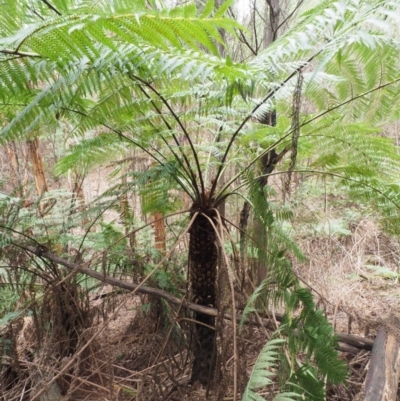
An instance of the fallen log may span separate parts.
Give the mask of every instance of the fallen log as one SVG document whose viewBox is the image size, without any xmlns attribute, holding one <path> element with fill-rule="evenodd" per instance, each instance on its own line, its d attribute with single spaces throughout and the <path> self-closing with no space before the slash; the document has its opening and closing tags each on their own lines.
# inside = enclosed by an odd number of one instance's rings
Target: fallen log
<svg viewBox="0 0 400 401">
<path fill-rule="evenodd" d="M 39 257 L 43 257 L 51 261 L 61 265 L 73 271 L 85 274 L 98 280 L 116 287 L 164 299 L 172 304 L 180 305 L 192 311 L 216 317 L 218 316 L 218 310 L 210 307 L 203 306 L 189 302 L 174 296 L 167 292 L 156 288 L 146 286 L 141 284 L 129 283 L 95 271 L 84 266 L 86 265 L 74 263 L 53 254 L 42 248 L 27 246 L 23 248 Z M 339 342 L 360 349 L 371 350 L 375 341 L 363 337 L 342 333 L 336 333 Z M 271 320 L 265 318 L 260 320 L 264 326 L 274 330 Z M 283 316 L 275 312 L 275 320 L 281 321 Z M 224 317 L 231 320 L 234 317 L 229 313 L 225 313 Z M 239 321 L 243 318 L 238 313 L 235 318 Z M 259 324 L 256 322 L 250 322 L 250 324 Z M 340 349 L 340 344 L 338 348 Z"/>
<path fill-rule="evenodd" d="M 388 319 L 380 324 L 377 329 L 377 334 L 371 354 L 369 369 L 365 380 L 364 401 L 397 401 L 397 396 L 398 386 L 400 378 L 400 320 L 396 317 L 392 315 Z"/>
<path fill-rule="evenodd" d="M 361 336 L 357 336 L 344 333 L 335 333 L 338 338 L 338 342 L 344 343 L 350 345 L 359 349 L 372 350 L 374 342 L 375 341 Z"/>
</svg>

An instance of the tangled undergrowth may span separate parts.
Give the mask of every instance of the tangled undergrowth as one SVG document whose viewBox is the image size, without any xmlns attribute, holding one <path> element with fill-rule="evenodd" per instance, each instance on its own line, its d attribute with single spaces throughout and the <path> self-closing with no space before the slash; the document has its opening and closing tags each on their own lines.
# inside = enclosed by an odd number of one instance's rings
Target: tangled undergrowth
<svg viewBox="0 0 400 401">
<path fill-rule="evenodd" d="M 217 319 L 218 334 L 217 343 L 219 357 L 213 385 L 207 388 L 198 384 L 189 384 L 193 359 L 193 315 L 181 306 L 174 306 L 160 300 L 141 295 L 132 295 L 105 285 L 94 293 L 77 286 L 73 276 L 54 269 L 54 276 L 59 275 L 58 280 L 46 282 L 43 299 L 29 305 L 29 313 L 12 320 L 1 329 L 1 356 L 0 401 L 41 401 L 72 400 L 76 401 L 125 400 L 145 401 L 172 400 L 234 400 L 233 386 L 234 370 L 231 322 L 221 317 Z M 312 256 L 306 263 L 294 265 L 295 271 L 305 284 L 313 286 L 315 300 L 338 332 L 361 335 L 373 339 L 376 333 L 367 323 L 379 316 L 396 310 L 392 300 L 398 297 L 398 284 L 395 276 L 396 260 L 399 250 L 396 242 L 382 233 L 369 221 L 361 221 L 348 236 L 310 238 L 301 245 Z M 273 317 L 266 327 L 251 319 L 238 337 L 240 360 L 237 373 L 239 394 L 243 392 L 252 369 L 263 347 L 279 324 Z M 326 390 L 328 400 L 355 401 L 363 386 L 368 368 L 371 352 L 340 343 L 341 358 L 348 363 L 350 374 L 346 385 L 329 385 Z M 279 381 L 275 378 L 275 382 L 262 397 L 271 401 L 279 388 Z M 383 275 L 390 270 L 393 276 Z M 228 305 L 219 305 L 224 311 Z M 323 270 L 317 270 L 317 266 L 324 266 Z"/>
<path fill-rule="evenodd" d="M 191 363 L 193 356 L 190 350 L 190 331 L 184 318 L 170 322 L 177 317 L 172 309 L 168 316 L 160 314 L 160 308 L 156 307 L 148 313 L 141 312 L 144 299 L 137 297 L 132 298 L 128 295 L 118 295 L 112 300 L 113 306 L 105 306 L 104 300 L 92 302 L 91 311 L 95 315 L 93 325 L 82 330 L 77 338 L 74 352 L 68 355 L 60 353 L 68 338 L 60 336 L 57 341 L 51 331 L 43 333 L 40 342 L 37 338 L 37 328 L 33 318 L 20 319 L 9 326 L 2 339 L 9 339 L 12 345 L 3 357 L 1 376 L 1 400 L 72 400 L 76 401 L 125 400 L 140 401 L 183 400 L 201 401 L 206 399 L 207 391 L 210 400 L 233 400 L 233 389 L 231 385 L 233 376 L 232 349 L 229 326 L 223 331 L 225 338 L 217 346 L 226 347 L 225 364 L 217 369 L 223 380 L 209 390 L 199 385 L 189 385 Z M 353 400 L 359 392 L 365 378 L 369 357 L 369 351 L 353 349 L 341 355 L 349 364 L 351 374 L 347 385 L 332 386 L 327 390 L 328 400 Z M 272 331 L 260 326 L 250 325 L 245 328 L 240 339 L 242 389 L 262 348 Z M 274 391 L 269 396 L 264 394 L 265 400 L 273 399 Z"/>
</svg>

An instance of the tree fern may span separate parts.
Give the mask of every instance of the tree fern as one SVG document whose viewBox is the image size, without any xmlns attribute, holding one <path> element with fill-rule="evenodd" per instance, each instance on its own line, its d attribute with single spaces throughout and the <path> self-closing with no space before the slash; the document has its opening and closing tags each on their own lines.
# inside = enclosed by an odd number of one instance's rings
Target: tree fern
<svg viewBox="0 0 400 401">
<path fill-rule="evenodd" d="M 335 179 L 353 199 L 360 199 L 383 214 L 385 224 L 398 223 L 400 202 L 397 178 L 400 160 L 392 143 L 379 137 L 381 123 L 398 118 L 400 76 L 396 63 L 399 45 L 395 35 L 390 33 L 399 21 L 399 3 L 375 0 L 334 2 L 327 0 L 307 10 L 297 18 L 297 23 L 268 48 L 247 62 L 219 58 L 217 47 L 221 40 L 220 29 L 232 33 L 241 26 L 222 16 L 233 1 L 228 1 L 215 11 L 212 0 L 201 11 L 191 4 L 171 9 L 150 7 L 143 1 L 133 3 L 126 0 L 105 2 L 55 0 L 53 8 L 41 3 L 34 12 L 24 13 L 31 2 L 12 4 L 7 0 L 0 7 L 10 6 L 19 14 L 17 23 L 1 17 L 0 61 L 1 108 L 5 120 L 0 132 L 2 143 L 65 124 L 69 126 L 76 143 L 56 166 L 58 175 L 76 167 L 81 172 L 112 157 L 112 152 L 121 156 L 131 147 L 140 150 L 156 164 L 146 172 L 129 172 L 130 182 L 114 186 L 86 209 L 92 220 L 89 225 L 100 230 L 73 239 L 72 229 L 80 224 L 81 215 L 75 212 L 71 194 L 49 193 L 44 201 L 56 201 L 46 215 L 38 219 L 34 208 L 7 214 L 4 227 L 23 233 L 28 227 L 40 241 L 55 241 L 94 249 L 96 244 L 107 247 L 122 236 L 117 227 L 101 221 L 106 209 L 115 207 L 121 195 L 128 192 L 141 195 L 147 213 L 157 209 L 175 191 L 182 190 L 192 198 L 189 254 L 190 275 L 195 300 L 202 305 L 216 306 L 215 279 L 217 252 L 215 228 L 219 222 L 217 208 L 237 195 L 245 198 L 263 225 L 258 237 L 250 233 L 245 251 L 258 259 L 267 271 L 267 276 L 250 298 L 244 314 L 245 318 L 259 306 L 281 305 L 285 307 L 285 319 L 280 334 L 282 338 L 267 345 L 256 364 L 246 395 L 251 399 L 260 399 L 255 390 L 272 385 L 270 368 L 279 371 L 281 393 L 276 399 L 296 399 L 295 393 L 313 401 L 324 397 L 324 379 L 337 384 L 345 379 L 346 371 L 334 350 L 335 340 L 331 328 L 313 303 L 309 292 L 301 288 L 292 270 L 289 255 L 301 258 L 301 251 L 280 225 L 291 220 L 290 205 L 281 206 L 273 202 L 269 186 L 261 190 L 258 160 L 272 150 L 289 152 L 292 142 L 292 99 L 299 71 L 304 75 L 303 97 L 309 106 L 307 113 L 300 109 L 296 166 L 284 160 L 273 174 L 285 174 L 287 169 Z M 215 338 L 214 319 L 198 315 L 204 326 L 195 329 L 208 340 L 195 351 L 194 378 L 204 362 L 212 371 L 212 350 Z M 276 127 L 261 126 L 255 120 L 274 110 L 279 114 Z M 221 184 L 222 171 L 235 168 L 235 173 Z M 203 385 L 208 381 L 208 370 L 200 373 Z M 60 232 L 50 238 L 48 227 Z M 284 358 L 278 360 L 278 352 L 285 348 Z M 167 281 L 159 275 L 159 283 Z"/>
</svg>

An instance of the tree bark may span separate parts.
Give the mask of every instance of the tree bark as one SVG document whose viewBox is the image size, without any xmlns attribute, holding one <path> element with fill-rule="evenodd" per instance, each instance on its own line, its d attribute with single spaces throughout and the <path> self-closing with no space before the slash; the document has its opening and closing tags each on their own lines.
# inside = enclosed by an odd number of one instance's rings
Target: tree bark
<svg viewBox="0 0 400 401">
<path fill-rule="evenodd" d="M 266 7 L 266 18 L 269 22 L 269 25 L 266 25 L 264 31 L 264 38 L 263 49 L 267 48 L 270 44 L 276 40 L 278 27 L 279 27 L 279 19 L 281 10 L 279 0 L 266 0 L 268 7 Z"/>
<path fill-rule="evenodd" d="M 265 263 L 265 253 L 267 246 L 268 236 L 265 228 L 258 217 L 255 215 L 253 223 L 253 235 L 257 240 L 258 256 L 256 260 L 252 260 L 252 265 L 250 269 L 250 273 L 252 277 L 253 283 L 255 280 L 256 285 L 260 284 L 264 279 L 267 273 Z M 266 20 L 270 22 L 264 26 L 263 49 L 266 49 L 270 44 L 276 40 L 279 25 L 280 7 L 279 0 L 266 0 Z M 260 188 L 262 191 L 268 180 L 268 175 L 272 172 L 276 165 L 278 156 L 274 148 L 261 158 L 262 174 L 265 176 L 260 179 Z M 249 206 L 246 201 L 241 212 L 240 227 L 242 231 L 241 236 L 241 249 L 242 253 L 241 258 L 244 262 L 244 257 L 243 250 L 245 241 L 244 238 L 244 233 L 247 229 L 247 219 L 249 215 L 248 210 Z M 276 110 L 267 113 L 259 119 L 259 122 L 266 125 L 276 126 Z"/>
<path fill-rule="evenodd" d="M 26 141 L 27 142 L 30 158 L 32 165 L 36 188 L 39 196 L 43 195 L 48 189 L 44 169 L 43 160 L 40 154 L 39 149 L 39 142 L 38 138 L 34 138 L 36 139 Z"/>
<path fill-rule="evenodd" d="M 21 181 L 20 166 L 19 159 L 18 159 L 16 146 L 14 141 L 10 141 L 10 142 L 6 144 L 6 148 L 7 154 L 11 163 L 12 175 L 12 185 L 14 189 L 17 188 L 19 196 L 22 197 L 24 196 L 24 186 L 22 180 Z"/>
<path fill-rule="evenodd" d="M 400 320 L 393 316 L 386 322 L 382 323 L 378 331 L 371 354 L 370 364 L 365 383 L 365 390 L 364 401 L 396 401 L 397 397 L 397 393 L 400 376 Z"/>
<path fill-rule="evenodd" d="M 211 219 L 216 227 L 217 223 L 212 213 L 209 213 L 207 217 L 205 214 L 199 214 L 195 219 L 190 230 L 189 253 L 189 266 L 190 282 L 193 302 L 198 305 L 215 308 L 216 304 L 216 279 L 218 256 L 216 242 L 216 233 L 209 219 Z M 215 317 L 200 313 L 196 313 L 196 322 L 195 329 L 196 333 L 193 365 L 191 382 L 199 381 L 202 385 L 208 385 L 213 374 L 215 366 L 215 354 L 214 350 L 215 338 Z M 196 206 L 191 211 L 196 212 Z"/>
<path fill-rule="evenodd" d="M 246 200 L 243 205 L 243 207 L 240 213 L 240 222 L 239 226 L 240 230 L 240 253 L 241 259 L 242 269 L 244 269 L 247 251 L 246 248 L 246 235 L 248 223 L 248 220 L 250 212 L 250 203 Z"/>
<path fill-rule="evenodd" d="M 120 199 L 121 209 L 121 216 L 125 230 L 125 234 L 129 240 L 129 244 L 130 252 L 134 252 L 136 244 L 136 237 L 135 232 L 131 233 L 131 222 L 134 213 L 133 209 L 129 204 L 128 197 L 126 192 L 124 192 Z M 122 184 L 127 184 L 127 179 L 125 174 L 123 174 L 122 179 Z"/>
<path fill-rule="evenodd" d="M 163 216 L 164 215 L 160 212 L 155 212 L 153 216 L 154 216 L 155 241 L 155 247 L 161 254 L 161 255 L 165 256 L 166 250 L 166 241 L 165 226 Z"/>
</svg>

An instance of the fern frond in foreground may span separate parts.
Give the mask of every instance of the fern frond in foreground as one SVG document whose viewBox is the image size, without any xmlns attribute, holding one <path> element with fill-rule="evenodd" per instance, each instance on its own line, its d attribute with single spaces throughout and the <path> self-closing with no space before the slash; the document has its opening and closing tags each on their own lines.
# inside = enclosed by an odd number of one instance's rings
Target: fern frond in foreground
<svg viewBox="0 0 400 401">
<path fill-rule="evenodd" d="M 266 399 L 259 395 L 263 392 L 280 391 L 274 400 L 288 400 L 303 399 L 311 401 L 324 401 L 326 396 L 326 383 L 337 384 L 342 383 L 346 380 L 348 372 L 345 361 L 339 359 L 339 355 L 335 348 L 337 341 L 334 335 L 332 327 L 323 315 L 321 310 L 316 309 L 311 294 L 308 290 L 300 288 L 287 288 L 283 297 L 286 309 L 283 321 L 281 325 L 274 335 L 280 337 L 269 340 L 260 353 L 250 376 L 243 400 L 255 400 L 260 401 Z M 293 313 L 299 309 L 302 310 L 298 316 Z M 254 294 L 262 295 L 259 291 Z M 251 301 L 255 301 L 254 296 Z"/>
<path fill-rule="evenodd" d="M 272 391 L 272 386 L 274 383 L 273 378 L 277 376 L 277 371 L 279 367 L 280 355 L 283 351 L 282 348 L 285 344 L 285 340 L 277 338 L 274 338 L 266 343 L 259 355 L 252 370 L 249 380 L 242 398 L 242 401 L 265 401 L 265 398 L 256 392 L 261 389 L 265 392 Z M 274 397 L 273 401 L 294 401 L 301 398 L 298 393 L 290 392 L 281 392 Z"/>
</svg>

